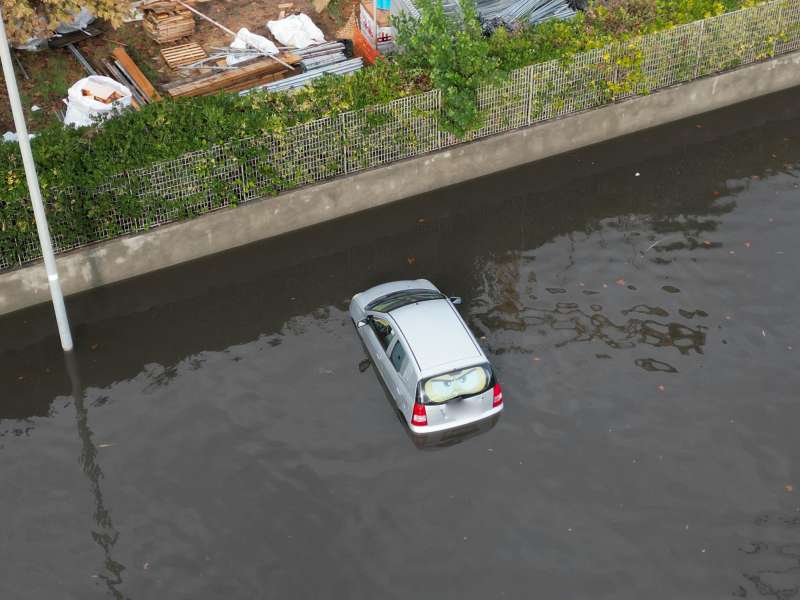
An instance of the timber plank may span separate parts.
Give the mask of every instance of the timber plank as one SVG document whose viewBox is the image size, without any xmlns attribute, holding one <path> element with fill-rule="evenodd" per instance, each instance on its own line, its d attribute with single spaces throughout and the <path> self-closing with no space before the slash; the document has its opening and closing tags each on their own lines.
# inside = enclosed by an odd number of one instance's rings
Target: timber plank
<svg viewBox="0 0 800 600">
<path fill-rule="evenodd" d="M 122 47 L 117 47 L 112 51 L 112 55 L 122 66 L 139 87 L 148 101 L 154 101 L 161 100 L 161 96 L 148 79 L 144 75 L 136 64 Z"/>
<path fill-rule="evenodd" d="M 177 82 L 164 87 L 171 97 L 195 96 L 208 94 L 227 89 L 276 73 L 282 73 L 287 70 L 283 65 L 271 59 L 265 58 L 238 68 L 206 76 L 189 81 Z M 293 55 L 281 55 L 281 59 L 290 64 L 296 64 L 300 61 L 300 57 Z"/>
</svg>

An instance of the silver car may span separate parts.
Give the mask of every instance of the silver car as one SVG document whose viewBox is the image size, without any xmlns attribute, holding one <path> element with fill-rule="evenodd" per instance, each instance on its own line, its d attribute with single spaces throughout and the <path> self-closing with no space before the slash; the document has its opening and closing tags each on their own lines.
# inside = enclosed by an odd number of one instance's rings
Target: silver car
<svg viewBox="0 0 800 600">
<path fill-rule="evenodd" d="M 454 306 L 461 300 L 443 295 L 430 281 L 421 279 L 382 284 L 355 295 L 350 304 L 350 315 L 372 361 L 412 432 L 424 434 L 455 428 L 496 415 L 504 408 L 502 390 L 484 353 Z"/>
</svg>

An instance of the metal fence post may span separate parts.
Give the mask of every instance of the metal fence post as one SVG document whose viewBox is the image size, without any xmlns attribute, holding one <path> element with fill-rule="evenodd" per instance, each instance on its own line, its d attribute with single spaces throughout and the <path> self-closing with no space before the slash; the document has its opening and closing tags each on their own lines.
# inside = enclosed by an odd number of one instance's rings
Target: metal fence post
<svg viewBox="0 0 800 600">
<path fill-rule="evenodd" d="M 784 8 L 785 2 L 779 2 L 778 7 L 778 17 L 776 20 L 777 23 L 775 39 L 773 41 L 773 46 L 772 57 L 776 56 L 778 53 L 778 47 L 779 39 L 782 33 L 783 28 L 784 14 Z"/>
<path fill-rule="evenodd" d="M 350 171 L 349 166 L 349 160 L 348 145 L 346 137 L 346 124 L 345 113 L 340 113 L 338 120 L 340 132 L 340 140 L 342 152 L 343 166 L 343 174 L 347 175 Z"/>
<path fill-rule="evenodd" d="M 702 50 L 704 35 L 705 20 L 700 21 L 695 62 L 695 64 L 692 79 L 697 79 L 699 71 L 701 54 Z"/>
<path fill-rule="evenodd" d="M 532 108 L 533 100 L 534 78 L 533 74 L 534 72 L 534 66 L 532 65 L 527 67 L 528 73 L 528 93 L 527 112 L 526 125 L 530 126 L 532 123 Z"/>
</svg>

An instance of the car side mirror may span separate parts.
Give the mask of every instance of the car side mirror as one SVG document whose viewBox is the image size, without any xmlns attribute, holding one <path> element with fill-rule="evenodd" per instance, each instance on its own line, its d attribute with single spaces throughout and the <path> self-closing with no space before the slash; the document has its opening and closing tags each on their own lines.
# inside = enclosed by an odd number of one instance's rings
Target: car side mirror
<svg viewBox="0 0 800 600">
<path fill-rule="evenodd" d="M 367 325 L 372 321 L 372 317 L 371 315 L 367 315 L 361 320 L 357 322 L 356 326 L 359 328 Z"/>
<path fill-rule="evenodd" d="M 449 297 L 450 302 L 454 305 L 461 305 L 462 303 L 462 298 L 457 296 L 453 296 Z"/>
</svg>

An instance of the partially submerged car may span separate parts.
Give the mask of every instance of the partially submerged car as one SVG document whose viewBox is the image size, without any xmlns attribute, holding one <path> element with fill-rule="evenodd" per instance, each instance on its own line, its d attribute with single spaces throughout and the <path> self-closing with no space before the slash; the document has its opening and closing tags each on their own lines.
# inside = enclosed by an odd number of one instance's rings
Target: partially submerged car
<svg viewBox="0 0 800 600">
<path fill-rule="evenodd" d="M 355 295 L 350 304 L 350 315 L 372 361 L 412 432 L 424 434 L 455 428 L 496 415 L 504 408 L 502 390 L 485 355 L 455 307 L 459 300 L 445 296 L 429 281 L 421 279 L 382 284 Z"/>
</svg>

